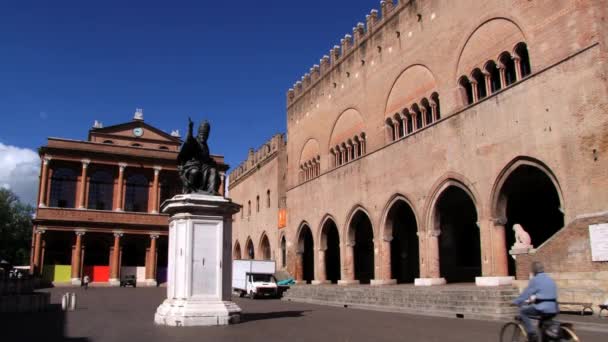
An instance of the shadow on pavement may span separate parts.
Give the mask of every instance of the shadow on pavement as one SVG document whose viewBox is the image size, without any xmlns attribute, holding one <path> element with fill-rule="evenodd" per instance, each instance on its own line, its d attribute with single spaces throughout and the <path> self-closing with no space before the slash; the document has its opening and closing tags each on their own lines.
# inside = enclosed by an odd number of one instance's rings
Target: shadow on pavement
<svg viewBox="0 0 608 342">
<path fill-rule="evenodd" d="M 304 312 L 309 312 L 312 310 L 299 310 L 295 311 L 285 311 L 273 312 L 251 313 L 242 313 L 240 319 L 241 317 L 241 323 L 243 323 L 260 320 L 274 319 L 285 318 L 302 317 Z"/>
<path fill-rule="evenodd" d="M 62 311 L 60 305 L 54 304 L 48 307 L 47 311 L 31 313 L 6 313 L 0 314 L 0 340 L 3 342 L 10 342 L 17 341 L 21 342 L 30 341 L 45 341 L 53 342 L 57 341 L 66 342 L 92 342 L 87 338 L 73 338 L 65 336 L 66 318 L 66 313 Z"/>
</svg>

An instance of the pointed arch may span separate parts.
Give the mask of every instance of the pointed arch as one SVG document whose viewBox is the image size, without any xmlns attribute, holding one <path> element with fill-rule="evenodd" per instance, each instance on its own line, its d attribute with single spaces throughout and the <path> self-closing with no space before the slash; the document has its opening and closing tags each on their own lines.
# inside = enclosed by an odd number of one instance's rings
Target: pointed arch
<svg viewBox="0 0 608 342">
<path fill-rule="evenodd" d="M 234 244 L 233 253 L 233 259 L 238 260 L 242 258 L 240 243 L 237 239 Z"/>
<path fill-rule="evenodd" d="M 245 255 L 245 259 L 251 260 L 255 259 L 255 251 L 253 242 L 250 236 L 249 235 L 246 241 L 244 255 Z"/>
<path fill-rule="evenodd" d="M 258 252 L 259 256 L 258 257 L 262 260 L 271 260 L 272 258 L 272 253 L 270 243 L 267 235 L 265 231 L 263 232 L 262 232 L 258 246 Z"/>
</svg>

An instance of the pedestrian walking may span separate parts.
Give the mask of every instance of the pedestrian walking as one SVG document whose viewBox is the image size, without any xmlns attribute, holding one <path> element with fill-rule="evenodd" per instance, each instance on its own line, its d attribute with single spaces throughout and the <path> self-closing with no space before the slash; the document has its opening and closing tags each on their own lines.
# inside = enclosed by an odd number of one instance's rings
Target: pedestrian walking
<svg viewBox="0 0 608 342">
<path fill-rule="evenodd" d="M 89 283 L 90 279 L 88 275 L 85 275 L 83 279 L 83 281 L 84 289 L 87 290 L 88 288 Z"/>
</svg>

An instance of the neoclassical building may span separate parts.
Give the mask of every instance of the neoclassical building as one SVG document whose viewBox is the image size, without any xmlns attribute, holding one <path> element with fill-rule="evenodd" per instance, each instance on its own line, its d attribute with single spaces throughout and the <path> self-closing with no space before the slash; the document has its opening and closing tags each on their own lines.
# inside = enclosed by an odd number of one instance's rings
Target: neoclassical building
<svg viewBox="0 0 608 342">
<path fill-rule="evenodd" d="M 97 122 L 89 131 L 87 140 L 83 141 L 58 138 L 48 138 L 48 143 L 40 148 L 41 165 L 38 204 L 34 221 L 31 261 L 31 270 L 51 282 L 66 282 L 79 283 L 83 275 L 89 275 L 92 282 L 107 282 L 117 286 L 120 277 L 129 274 L 136 275 L 139 285 L 154 285 L 165 280 L 167 261 L 168 216 L 159 212 L 160 204 L 182 190 L 176 167 L 176 162 L 181 140 L 177 132 L 168 134 L 144 122 L 142 112 L 138 111 L 132 121 L 107 127 Z M 220 166 L 222 176 L 228 167 L 221 156 L 213 156 Z"/>
<path fill-rule="evenodd" d="M 381 1 L 381 10 L 373 11 L 320 60 L 287 93 L 287 160 L 286 171 L 287 227 L 278 231 L 277 241 L 286 241 L 287 268 L 300 282 L 352 284 L 356 283 L 433 285 L 457 282 L 475 282 L 479 285 L 499 285 L 527 277 L 527 268 L 516 263 L 510 253 L 515 239 L 512 228 L 517 222 L 529 233 L 533 247 L 516 260 L 542 255 L 551 272 L 575 272 L 584 268 L 586 278 L 608 270 L 608 262 L 591 262 L 588 232 L 580 219 L 594 217 L 608 209 L 608 146 L 607 25 L 605 0 L 473 1 L 423 0 Z M 577 230 L 576 241 L 568 239 L 568 230 Z M 243 233 L 237 240 L 243 246 Z M 570 258 L 569 264 L 558 261 Z"/>
</svg>

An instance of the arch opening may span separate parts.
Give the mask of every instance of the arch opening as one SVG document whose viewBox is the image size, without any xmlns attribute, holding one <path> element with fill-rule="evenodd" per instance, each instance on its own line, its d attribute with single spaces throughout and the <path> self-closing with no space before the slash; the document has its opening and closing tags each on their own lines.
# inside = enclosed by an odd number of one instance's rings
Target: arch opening
<svg viewBox="0 0 608 342">
<path fill-rule="evenodd" d="M 271 258 L 271 249 L 269 241 L 267 235 L 264 234 L 260 243 L 260 249 L 259 247 L 260 252 L 260 256 L 262 260 L 270 260 Z"/>
<path fill-rule="evenodd" d="M 371 222 L 366 214 L 362 211 L 358 211 L 353 218 L 350 225 L 351 236 L 354 235 L 354 263 L 355 279 L 360 281 L 363 284 L 368 284 L 374 277 L 374 241 L 373 230 Z"/>
<path fill-rule="evenodd" d="M 475 205 L 468 193 L 458 186 L 452 185 L 447 187 L 439 197 L 435 206 L 435 228 L 440 231 L 439 239 L 440 271 L 442 276 L 449 282 L 474 282 L 476 276 L 481 276 L 481 256 L 480 233 L 477 223 L 477 213 Z"/>
<path fill-rule="evenodd" d="M 255 252 L 253 243 L 250 238 L 248 240 L 246 243 L 246 259 L 252 260 L 255 259 Z"/>
<path fill-rule="evenodd" d="M 340 268 L 340 245 L 338 228 L 333 220 L 329 219 L 323 224 L 321 240 L 323 249 L 325 247 L 325 269 L 326 279 L 332 283 L 337 283 L 341 279 Z"/>
<path fill-rule="evenodd" d="M 233 259 L 238 260 L 239 260 L 242 258 L 241 251 L 240 243 L 237 241 L 236 240 L 234 247 L 233 255 Z"/>
<path fill-rule="evenodd" d="M 391 263 L 391 278 L 397 280 L 397 283 L 413 283 L 415 278 L 419 278 L 419 246 L 417 232 L 417 222 L 412 208 L 403 200 L 399 200 L 392 205 L 388 213 L 385 228 L 385 235 L 392 238 L 390 243 Z"/>
<path fill-rule="evenodd" d="M 281 239 L 280 247 L 281 249 L 281 264 L 284 269 L 287 265 L 286 259 L 287 256 L 286 239 L 284 235 Z"/>
<path fill-rule="evenodd" d="M 506 236 L 507 250 L 511 249 L 515 241 L 515 235 L 512 229 L 514 224 L 520 224 L 530 236 L 533 247 L 537 248 L 551 237 L 564 226 L 564 217 L 562 211 L 559 193 L 551 179 L 543 170 L 531 165 L 520 165 L 509 175 L 500 189 L 498 207 L 498 217 L 506 218 L 505 231 Z M 509 257 L 509 275 L 515 275 L 515 264 L 513 258 Z"/>
<path fill-rule="evenodd" d="M 300 254 L 301 270 L 301 279 L 307 283 L 311 283 L 314 278 L 314 245 L 312 232 L 308 225 L 304 225 L 301 230 L 298 241 L 298 253 Z"/>
</svg>

